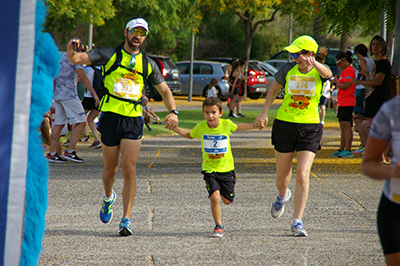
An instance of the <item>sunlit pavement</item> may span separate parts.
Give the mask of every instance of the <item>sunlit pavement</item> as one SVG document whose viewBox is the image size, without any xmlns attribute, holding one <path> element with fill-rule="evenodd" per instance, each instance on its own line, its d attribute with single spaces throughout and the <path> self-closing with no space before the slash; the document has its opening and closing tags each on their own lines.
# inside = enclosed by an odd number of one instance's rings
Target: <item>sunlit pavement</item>
<svg viewBox="0 0 400 266">
<path fill-rule="evenodd" d="M 277 196 L 274 180 L 276 171 L 272 147 L 270 143 L 271 130 L 236 132 L 231 135 L 231 140 L 237 174 L 236 195 L 234 203 L 228 206 L 221 204 L 223 222 L 225 227 L 224 237 L 216 239 L 210 237 L 214 226 L 204 183 L 202 179 L 200 141 L 187 140 L 178 136 L 144 138 L 137 168 L 137 195 L 131 217 L 133 237 L 118 237 L 118 224 L 122 214 L 122 189 L 123 181 L 120 168 L 114 188 L 118 196 L 114 208 L 114 218 L 110 224 L 102 224 L 99 219 L 102 195 L 102 149 L 92 150 L 88 148 L 90 144 L 78 143 L 78 155 L 86 161 L 80 164 L 70 162 L 50 165 L 49 200 L 46 231 L 43 243 L 43 251 L 39 265 L 385 265 L 376 228 L 376 211 L 383 183 L 369 179 L 360 173 L 361 155 L 348 159 L 342 159 L 330 156 L 339 146 L 340 133 L 336 125 L 326 125 L 321 150 L 317 154 L 310 176 L 310 193 L 303 218 L 305 227 L 309 234 L 308 238 L 295 238 L 291 236 L 290 226 L 293 210 L 293 197 L 287 202 L 285 213 L 278 219 L 273 219 L 270 214 L 271 203 Z M 294 178 L 289 186 L 293 194 L 295 190 Z M 357 148 L 359 142 L 356 137 L 353 147 Z M 293 175 L 296 170 L 296 161 L 293 165 Z M 263 103 L 264 99 L 255 101 Z"/>
</svg>

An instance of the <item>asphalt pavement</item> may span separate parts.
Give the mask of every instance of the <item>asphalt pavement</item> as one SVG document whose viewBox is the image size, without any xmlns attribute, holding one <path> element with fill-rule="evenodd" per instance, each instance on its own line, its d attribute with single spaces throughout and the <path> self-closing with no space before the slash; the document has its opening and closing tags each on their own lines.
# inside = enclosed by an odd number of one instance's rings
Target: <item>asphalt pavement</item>
<svg viewBox="0 0 400 266">
<path fill-rule="evenodd" d="M 108 224 L 101 223 L 99 216 L 103 194 L 101 173 L 103 165 L 101 149 L 93 150 L 85 143 L 79 143 L 77 147 L 78 155 L 84 159 L 84 163 L 51 164 L 48 183 L 49 203 L 46 219 L 46 228 L 39 265 L 344 265 L 385 265 L 376 228 L 376 211 L 383 183 L 367 178 L 360 173 L 360 155 L 350 159 L 332 158 L 331 153 L 335 151 L 340 140 L 340 131 L 336 128 L 326 128 L 322 142 L 322 148 L 314 162 L 310 178 L 310 192 L 303 219 L 305 228 L 310 235 L 306 238 L 291 237 L 290 227 L 293 210 L 293 197 L 287 202 L 284 214 L 279 219 L 273 219 L 270 214 L 271 204 L 278 194 L 274 185 L 275 172 L 275 161 L 270 140 L 271 130 L 236 132 L 230 136 L 237 174 L 236 197 L 233 204 L 226 206 L 221 203 L 222 217 L 225 228 L 224 237 L 215 239 L 210 237 L 214 227 L 207 193 L 201 173 L 201 153 L 199 140 L 186 140 L 178 136 L 144 137 L 137 167 L 137 194 L 131 217 L 133 235 L 128 237 L 118 237 L 118 226 L 122 213 L 122 192 L 123 180 L 120 168 L 114 188 L 118 196 L 114 206 L 114 219 Z M 262 100 L 244 103 L 244 108 L 261 108 Z M 200 100 L 187 105 L 197 109 Z M 288 186 L 294 193 L 295 179 Z M 353 144 L 356 148 L 358 139 Z M 294 162 L 293 171 L 297 168 Z"/>
</svg>

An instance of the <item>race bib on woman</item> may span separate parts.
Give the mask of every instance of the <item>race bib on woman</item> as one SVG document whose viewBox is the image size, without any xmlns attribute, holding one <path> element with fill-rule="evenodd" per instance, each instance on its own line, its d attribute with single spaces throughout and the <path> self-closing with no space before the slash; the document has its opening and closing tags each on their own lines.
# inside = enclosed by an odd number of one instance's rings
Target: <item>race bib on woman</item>
<svg viewBox="0 0 400 266">
<path fill-rule="evenodd" d="M 315 90 L 316 78 L 311 76 L 290 76 L 289 78 L 288 89 L 288 93 L 292 95 L 313 96 L 315 96 Z"/>
</svg>

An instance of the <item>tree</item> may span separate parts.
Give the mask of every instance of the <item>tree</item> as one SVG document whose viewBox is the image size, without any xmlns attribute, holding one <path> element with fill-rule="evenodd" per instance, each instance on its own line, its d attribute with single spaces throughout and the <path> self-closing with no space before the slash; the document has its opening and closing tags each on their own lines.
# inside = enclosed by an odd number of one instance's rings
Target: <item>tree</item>
<svg viewBox="0 0 400 266">
<path fill-rule="evenodd" d="M 251 47 L 254 34 L 258 27 L 264 24 L 274 21 L 275 16 L 279 10 L 277 6 L 280 2 L 280 0 L 271 0 L 235 1 L 227 0 L 213 1 L 209 0 L 201 2 L 207 7 L 213 10 L 221 13 L 234 14 L 238 16 L 243 22 L 245 31 L 245 40 L 244 55 L 250 58 Z M 270 16 L 266 19 L 265 16 Z"/>
</svg>

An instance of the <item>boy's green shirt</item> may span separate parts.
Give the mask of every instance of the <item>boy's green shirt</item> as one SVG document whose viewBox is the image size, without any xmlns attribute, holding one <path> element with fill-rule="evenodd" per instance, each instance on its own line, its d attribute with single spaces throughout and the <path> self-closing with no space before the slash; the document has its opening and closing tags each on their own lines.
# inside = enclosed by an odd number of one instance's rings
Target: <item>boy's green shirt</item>
<svg viewBox="0 0 400 266">
<path fill-rule="evenodd" d="M 230 143 L 230 139 L 229 135 L 237 129 L 237 125 L 230 120 L 224 119 L 220 119 L 220 123 L 218 127 L 213 129 L 209 128 L 207 121 L 203 121 L 196 125 L 190 133 L 190 136 L 201 140 L 201 145 L 203 157 L 202 170 L 207 173 L 218 172 L 228 172 L 234 170 L 234 162 L 231 149 Z"/>
</svg>

